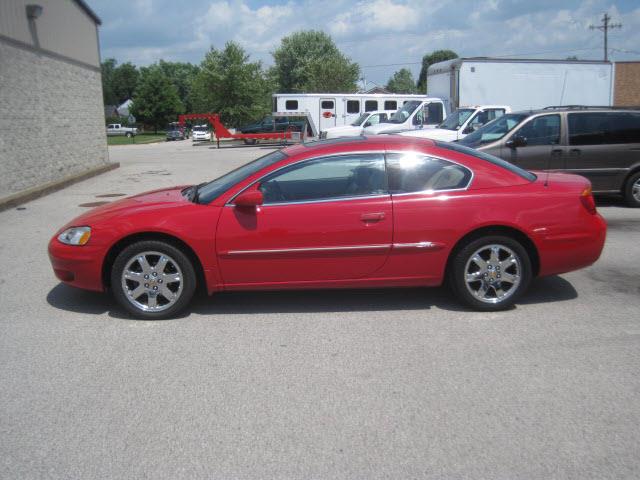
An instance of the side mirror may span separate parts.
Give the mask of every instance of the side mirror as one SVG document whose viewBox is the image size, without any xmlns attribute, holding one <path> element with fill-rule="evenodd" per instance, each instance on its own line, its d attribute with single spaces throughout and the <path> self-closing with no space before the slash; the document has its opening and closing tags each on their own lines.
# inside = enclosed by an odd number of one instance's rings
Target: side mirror
<svg viewBox="0 0 640 480">
<path fill-rule="evenodd" d="M 370 121 L 368 121 L 364 123 L 363 127 L 365 127 L 365 128 L 370 126 L 372 125 Z"/>
<path fill-rule="evenodd" d="M 260 190 L 256 189 L 257 190 L 249 190 L 245 191 L 240 194 L 235 198 L 234 203 L 236 207 L 252 208 L 263 204 L 264 200 L 263 194 Z"/>
<path fill-rule="evenodd" d="M 523 147 L 527 145 L 527 140 L 525 137 L 519 136 L 515 136 L 508 141 L 504 143 L 507 147 L 512 148 Z"/>
<path fill-rule="evenodd" d="M 472 123 L 471 126 L 472 131 L 476 131 L 478 129 L 482 126 L 482 124 L 478 122 L 479 123 Z"/>
</svg>

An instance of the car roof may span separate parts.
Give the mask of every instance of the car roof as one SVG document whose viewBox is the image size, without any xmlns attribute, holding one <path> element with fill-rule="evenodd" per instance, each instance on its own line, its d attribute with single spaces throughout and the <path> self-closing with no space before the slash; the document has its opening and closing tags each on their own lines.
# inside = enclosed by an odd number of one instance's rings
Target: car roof
<svg viewBox="0 0 640 480">
<path fill-rule="evenodd" d="M 296 156 L 302 154 L 316 155 L 326 150 L 327 152 L 340 151 L 365 150 L 377 150 L 400 145 L 406 146 L 415 144 L 428 147 L 436 145 L 432 140 L 424 138 L 419 138 L 405 137 L 397 135 L 378 135 L 368 136 L 362 135 L 360 136 L 339 137 L 334 139 L 320 140 L 308 142 L 286 148 L 282 151 L 290 156 Z"/>
</svg>

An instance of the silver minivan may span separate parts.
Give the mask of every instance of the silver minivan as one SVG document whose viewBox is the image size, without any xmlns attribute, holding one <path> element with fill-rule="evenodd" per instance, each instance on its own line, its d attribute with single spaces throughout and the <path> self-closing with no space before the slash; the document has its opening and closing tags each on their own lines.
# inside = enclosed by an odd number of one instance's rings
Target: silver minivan
<svg viewBox="0 0 640 480">
<path fill-rule="evenodd" d="M 463 139 L 458 143 L 496 156 L 528 170 L 548 170 L 579 174 L 591 180 L 594 193 L 621 193 L 629 206 L 640 207 L 640 110 L 622 109 L 603 107 L 562 106 L 507 114 L 489 123 Z"/>
</svg>

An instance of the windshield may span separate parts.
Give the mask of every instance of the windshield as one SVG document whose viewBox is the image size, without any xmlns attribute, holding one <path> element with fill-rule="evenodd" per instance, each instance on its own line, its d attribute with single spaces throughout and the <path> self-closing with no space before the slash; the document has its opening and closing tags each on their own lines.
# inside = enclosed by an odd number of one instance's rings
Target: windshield
<svg viewBox="0 0 640 480">
<path fill-rule="evenodd" d="M 408 101 L 399 109 L 392 115 L 386 123 L 390 123 L 399 124 L 404 123 L 414 112 L 418 108 L 422 102 L 418 101 Z"/>
<path fill-rule="evenodd" d="M 263 168 L 273 164 L 287 157 L 287 155 L 281 151 L 277 150 L 257 159 L 234 170 L 214 180 L 199 187 L 197 191 L 197 195 L 198 203 L 209 203 L 217 198 L 223 193 L 237 183 L 249 177 Z"/>
<path fill-rule="evenodd" d="M 479 129 L 459 141 L 463 145 L 474 148 L 484 144 L 496 141 L 503 137 L 524 120 L 529 117 L 529 113 L 520 113 L 518 114 L 510 114 L 504 115 L 493 121 L 488 123 Z"/>
<path fill-rule="evenodd" d="M 467 120 L 475 110 L 473 109 L 458 109 L 446 118 L 437 128 L 452 130 L 458 130 Z"/>
<path fill-rule="evenodd" d="M 371 114 L 367 113 L 364 113 L 358 117 L 351 125 L 352 126 L 361 126 L 369 116 Z"/>
</svg>

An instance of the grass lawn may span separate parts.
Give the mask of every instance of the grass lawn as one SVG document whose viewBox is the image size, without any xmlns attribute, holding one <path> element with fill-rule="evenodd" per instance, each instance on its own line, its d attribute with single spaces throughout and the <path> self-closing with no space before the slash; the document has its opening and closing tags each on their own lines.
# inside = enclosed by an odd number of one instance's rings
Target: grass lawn
<svg viewBox="0 0 640 480">
<path fill-rule="evenodd" d="M 128 138 L 125 136 L 108 136 L 107 141 L 108 145 L 118 145 L 141 144 L 145 144 L 166 141 L 166 135 L 163 131 L 156 134 L 154 133 L 140 133 L 134 137 Z"/>
</svg>

